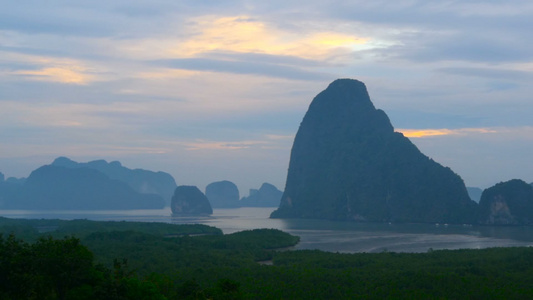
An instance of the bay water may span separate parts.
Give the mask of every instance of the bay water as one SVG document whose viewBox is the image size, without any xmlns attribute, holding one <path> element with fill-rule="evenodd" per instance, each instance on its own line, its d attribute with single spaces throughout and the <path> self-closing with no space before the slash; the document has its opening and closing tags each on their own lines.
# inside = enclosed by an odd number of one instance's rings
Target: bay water
<svg viewBox="0 0 533 300">
<path fill-rule="evenodd" d="M 40 219 L 61 219 L 65 220 L 82 219 L 101 221 L 126 221 L 159 222 L 178 224 L 203 224 L 219 228 L 226 234 L 244 230 L 263 228 L 279 229 L 300 237 L 300 243 L 293 248 L 297 249 L 316 249 L 326 251 L 344 253 L 371 252 L 425 252 L 429 250 L 475 248 L 527 246 L 533 246 L 533 226 L 492 226 L 436 224 L 363 223 L 309 219 L 270 219 L 269 215 L 276 208 L 251 208 L 215 209 L 212 216 L 173 216 L 169 208 L 157 210 L 95 211 L 38 211 L 0 210 L 0 216 L 11 218 Z"/>
</svg>

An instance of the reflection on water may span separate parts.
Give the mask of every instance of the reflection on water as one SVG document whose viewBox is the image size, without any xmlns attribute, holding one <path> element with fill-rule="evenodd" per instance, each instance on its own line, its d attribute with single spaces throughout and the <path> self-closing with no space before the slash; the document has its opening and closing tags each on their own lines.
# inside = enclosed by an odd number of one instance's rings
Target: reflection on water
<svg viewBox="0 0 533 300">
<path fill-rule="evenodd" d="M 101 211 L 0 211 L 1 216 L 16 218 L 76 219 L 157 222 L 180 224 L 200 223 L 220 228 L 225 234 L 245 230 L 259 228 L 276 228 L 300 236 L 301 242 L 294 248 L 299 249 L 317 249 L 326 251 L 347 253 L 392 251 L 397 252 L 425 252 L 429 249 L 452 249 L 520 246 L 533 246 L 533 227 L 501 227 L 431 224 L 399 224 L 342 222 L 323 220 L 305 220 L 295 219 L 291 220 L 269 219 L 269 215 L 275 209 L 266 208 L 215 209 L 212 216 L 199 217 L 187 216 L 172 216 L 170 208 L 159 210 Z"/>
</svg>

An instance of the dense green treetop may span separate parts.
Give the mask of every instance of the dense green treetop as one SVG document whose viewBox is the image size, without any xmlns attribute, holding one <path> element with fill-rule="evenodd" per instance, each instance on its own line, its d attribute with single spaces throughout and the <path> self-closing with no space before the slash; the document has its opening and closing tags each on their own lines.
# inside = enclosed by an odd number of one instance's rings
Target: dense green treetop
<svg viewBox="0 0 533 300">
<path fill-rule="evenodd" d="M 239 232 L 227 235 L 165 235 L 174 227 L 179 228 L 184 225 L 164 225 L 165 230 L 155 229 L 159 224 L 144 225 L 139 223 L 126 225 L 122 222 L 95 224 L 86 225 L 100 231 L 87 231 L 62 238 L 51 238 L 52 228 L 30 242 L 5 234 L 0 236 L 0 299 L 148 299 L 396 299 L 530 299 L 533 295 L 533 247 L 429 251 L 425 253 L 371 253 L 343 254 L 309 250 L 297 251 L 284 249 L 298 242 L 298 238 L 277 230 L 262 229 Z M 44 225 L 42 220 L 18 220 L 0 219 L 0 231 L 5 233 L 9 226 L 30 225 Z M 83 226 L 84 220 L 58 222 L 56 230 L 62 228 L 62 233 L 75 232 Z"/>
</svg>

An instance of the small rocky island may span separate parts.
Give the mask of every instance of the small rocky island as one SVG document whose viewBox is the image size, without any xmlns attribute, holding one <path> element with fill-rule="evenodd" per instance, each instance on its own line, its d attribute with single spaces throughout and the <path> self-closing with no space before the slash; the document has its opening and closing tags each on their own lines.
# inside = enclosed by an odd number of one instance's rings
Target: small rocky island
<svg viewBox="0 0 533 300">
<path fill-rule="evenodd" d="M 533 225 L 533 187 L 522 180 L 514 179 L 509 181 L 500 183 L 483 191 L 479 205 L 479 223 L 489 225 Z"/>
<path fill-rule="evenodd" d="M 213 208 L 236 208 L 240 206 L 239 199 L 239 191 L 236 185 L 233 182 L 226 180 L 211 183 L 206 186 L 206 190 L 205 194 Z"/>
<path fill-rule="evenodd" d="M 421 222 L 472 223 L 476 222 L 477 204 L 470 199 L 462 179 L 450 169 L 441 165 L 420 152 L 414 144 L 400 133 L 395 131 L 384 111 L 375 108 L 369 97 L 366 87 L 362 82 L 350 79 L 340 79 L 333 82 L 313 99 L 296 135 L 292 148 L 286 185 L 279 208 L 271 214 L 271 218 L 306 218 L 390 222 Z"/>
<path fill-rule="evenodd" d="M 265 182 L 261 186 L 259 189 L 250 189 L 249 197 L 243 197 L 240 201 L 240 205 L 243 207 L 278 207 L 283 193 L 279 190 L 273 185 Z"/>
<path fill-rule="evenodd" d="M 174 215 L 211 215 L 213 212 L 211 205 L 207 197 L 195 186 L 189 186 L 183 185 L 177 187 L 171 200 L 171 210 Z"/>
</svg>

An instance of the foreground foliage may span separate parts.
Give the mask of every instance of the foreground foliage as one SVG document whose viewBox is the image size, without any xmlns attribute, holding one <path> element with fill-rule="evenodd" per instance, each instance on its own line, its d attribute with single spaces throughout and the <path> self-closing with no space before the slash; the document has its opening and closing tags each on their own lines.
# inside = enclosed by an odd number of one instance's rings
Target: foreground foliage
<svg viewBox="0 0 533 300">
<path fill-rule="evenodd" d="M 225 235 L 220 234 L 196 235 L 183 233 L 195 227 L 176 225 L 131 223 L 127 224 L 109 223 L 90 224 L 101 230 L 92 232 L 76 227 L 84 221 L 66 221 L 54 231 L 38 234 L 27 240 L 19 239 L 5 230 L 17 228 L 16 223 L 29 225 L 27 220 L 9 220 L 9 227 L 0 222 L 0 231 L 5 233 L 0 239 L 0 299 L 321 299 L 388 298 L 499 299 L 533 299 L 533 248 L 496 248 L 476 250 L 448 250 L 423 253 L 376 253 L 344 254 L 315 251 L 279 251 L 295 244 L 298 238 L 277 230 L 266 229 L 246 231 Z M 209 233 L 213 230 L 206 226 L 197 228 Z M 52 237 L 66 232 L 68 236 L 60 238 Z"/>
<path fill-rule="evenodd" d="M 165 299 L 151 282 L 139 280 L 133 273 L 124 270 L 126 264 L 115 261 L 114 268 L 110 269 L 94 264 L 93 254 L 74 237 L 57 240 L 50 238 L 41 238 L 33 244 L 29 244 L 10 235 L 6 238 L 0 236 L 0 299 L 157 299 Z"/>
</svg>

